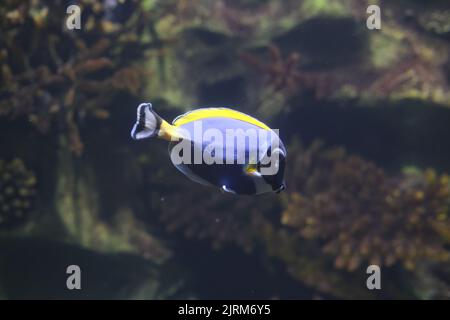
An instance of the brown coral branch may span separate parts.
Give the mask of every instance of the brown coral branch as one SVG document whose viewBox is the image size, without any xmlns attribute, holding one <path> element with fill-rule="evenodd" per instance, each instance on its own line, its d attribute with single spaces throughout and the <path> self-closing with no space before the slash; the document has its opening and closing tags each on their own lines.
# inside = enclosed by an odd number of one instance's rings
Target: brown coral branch
<svg viewBox="0 0 450 320">
<path fill-rule="evenodd" d="M 273 88 L 275 92 L 282 92 L 291 95 L 305 89 L 314 91 L 318 99 L 322 99 L 331 92 L 332 82 L 331 76 L 325 73 L 317 72 L 308 72 L 299 69 L 299 64 L 301 57 L 299 53 L 295 52 L 291 53 L 284 59 L 280 49 L 274 45 L 268 47 L 269 55 L 269 62 L 265 62 L 253 55 L 245 52 L 241 52 L 240 56 L 243 61 L 257 70 L 266 76 L 266 81 L 267 85 Z"/>
</svg>

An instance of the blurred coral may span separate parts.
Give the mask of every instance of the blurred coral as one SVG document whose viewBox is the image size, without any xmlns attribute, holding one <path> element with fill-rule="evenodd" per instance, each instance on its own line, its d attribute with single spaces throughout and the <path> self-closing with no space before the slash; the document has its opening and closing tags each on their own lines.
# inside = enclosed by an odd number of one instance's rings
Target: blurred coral
<svg viewBox="0 0 450 320">
<path fill-rule="evenodd" d="M 188 28 L 199 28 L 211 31 L 215 31 L 223 33 L 229 36 L 240 38 L 248 38 L 253 37 L 257 39 L 269 38 L 275 34 L 284 31 L 295 24 L 301 14 L 298 9 L 298 0 L 272 1 L 263 1 L 247 0 L 241 1 L 219 0 L 215 1 L 203 0 L 198 0 L 194 2 L 186 0 L 153 1 L 153 8 L 164 12 L 163 17 L 158 25 L 171 30 L 167 33 L 171 35 Z"/>
<path fill-rule="evenodd" d="M 15 159 L 7 163 L 5 160 L 0 160 L 0 227 L 6 227 L 21 221 L 25 218 L 32 208 L 35 193 L 36 181 L 34 173 L 27 168 L 25 166 L 21 159 Z"/>
<path fill-rule="evenodd" d="M 426 30 L 439 35 L 445 35 L 450 33 L 450 10 L 436 10 L 420 16 L 418 20 L 420 25 Z"/>
<path fill-rule="evenodd" d="M 139 36 L 142 32 L 143 25 L 148 23 L 145 12 L 137 10 L 133 14 L 133 9 L 140 4 L 131 0 L 124 4 L 116 3 L 113 7 L 104 5 L 100 2 L 80 1 L 83 10 L 82 30 L 67 30 L 64 26 L 66 1 L 42 1 L 20 2 L 9 0 L 0 10 L 2 34 L 0 40 L 0 116 L 14 116 L 25 115 L 41 132 L 47 132 L 56 121 L 56 127 L 66 132 L 69 148 L 79 156 L 83 150 L 79 129 L 79 124 L 86 115 L 104 119 L 109 116 L 108 108 L 117 95 L 123 91 L 135 96 L 142 86 L 142 80 L 146 73 L 136 62 L 145 54 L 145 49 L 151 46 L 148 42 L 140 41 Z M 122 8 L 122 12 L 130 12 L 125 19 L 114 17 L 115 6 L 132 6 L 131 9 Z M 47 12 L 60 13 L 50 16 Z"/>
<path fill-rule="evenodd" d="M 231 195 L 220 193 L 213 189 L 195 186 L 188 187 L 190 192 L 179 192 L 165 197 L 161 205 L 161 219 L 166 226 L 167 230 L 172 232 L 176 231 L 181 233 L 188 238 L 193 238 L 199 240 L 209 240 L 214 248 L 218 249 L 228 244 L 236 245 L 249 253 L 254 247 L 260 232 L 258 225 L 264 218 L 264 214 L 275 211 L 278 204 L 276 195 L 266 196 L 263 202 L 257 197 L 245 197 L 241 198 Z M 197 203 L 202 205 L 190 206 Z"/>
<path fill-rule="evenodd" d="M 331 80 L 326 74 L 315 72 L 304 71 L 300 70 L 298 65 L 301 55 L 297 52 L 292 52 L 285 58 L 283 58 L 280 48 L 274 45 L 270 45 L 268 49 L 270 59 L 267 63 L 253 55 L 245 52 L 241 53 L 241 59 L 248 64 L 254 67 L 267 77 L 267 85 L 272 87 L 275 92 L 281 91 L 288 95 L 291 95 L 297 92 L 299 88 L 302 90 L 313 90 L 317 98 L 323 98 L 330 92 Z"/>
<path fill-rule="evenodd" d="M 292 172 L 287 206 L 282 216 L 282 224 L 295 228 L 304 239 L 316 239 L 320 241 L 323 253 L 335 256 L 334 264 L 337 268 L 356 269 L 364 262 L 374 264 L 390 266 L 398 262 L 411 269 L 424 258 L 430 261 L 447 261 L 450 257 L 450 253 L 446 247 L 449 240 L 450 224 L 448 217 L 450 193 L 448 174 L 438 175 L 431 169 L 421 173 L 389 177 L 379 168 L 372 163 L 353 155 L 347 155 L 342 148 L 323 149 L 319 142 L 305 150 L 298 143 L 290 148 L 291 161 L 296 165 L 291 167 Z"/>
<path fill-rule="evenodd" d="M 416 3 L 406 10 L 402 7 L 395 4 L 388 8 L 389 18 L 385 19 L 383 28 L 377 33 L 369 33 L 369 46 L 371 65 L 366 67 L 375 77 L 368 83 L 356 84 L 355 79 L 347 81 L 357 87 L 364 101 L 384 99 L 396 101 L 404 99 L 416 99 L 449 107 L 450 88 L 444 65 L 449 63 L 450 48 L 448 41 L 435 37 L 434 33 L 444 32 L 448 26 L 442 22 L 448 14 L 448 10 L 432 8 Z M 370 73 L 361 68 L 361 75 L 371 79 Z M 440 25 L 442 29 L 436 29 L 435 25 Z M 404 19 L 395 18 L 402 15 Z"/>
<path fill-rule="evenodd" d="M 403 62 L 392 68 L 381 73 L 371 84 L 367 91 L 377 96 L 384 97 L 390 97 L 394 99 L 409 98 L 416 98 L 438 102 L 442 100 L 448 93 L 448 85 L 444 74 L 441 69 L 416 56 L 409 58 L 405 58 Z"/>
</svg>

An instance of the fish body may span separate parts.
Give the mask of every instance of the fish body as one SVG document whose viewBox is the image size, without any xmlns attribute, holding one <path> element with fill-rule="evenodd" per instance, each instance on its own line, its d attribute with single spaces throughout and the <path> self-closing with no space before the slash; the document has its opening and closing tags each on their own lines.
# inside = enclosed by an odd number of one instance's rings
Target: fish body
<svg viewBox="0 0 450 320">
<path fill-rule="evenodd" d="M 216 187 L 225 192 L 250 195 L 271 192 L 279 192 L 285 188 L 284 173 L 286 150 L 278 135 L 266 125 L 258 120 L 243 113 L 227 108 L 203 108 L 191 111 L 177 117 L 169 124 L 156 114 L 149 102 L 139 105 L 137 120 L 131 134 L 133 138 L 138 140 L 156 136 L 169 141 L 169 154 L 175 167 L 192 180 L 201 184 Z"/>
</svg>

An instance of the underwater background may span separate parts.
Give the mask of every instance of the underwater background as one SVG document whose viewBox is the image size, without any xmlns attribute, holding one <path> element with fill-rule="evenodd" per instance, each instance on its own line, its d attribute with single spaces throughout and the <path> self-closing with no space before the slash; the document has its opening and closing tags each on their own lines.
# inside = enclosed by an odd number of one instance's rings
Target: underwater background
<svg viewBox="0 0 450 320">
<path fill-rule="evenodd" d="M 450 90 L 450 5 L 448 1 L 380 0 L 167 0 L 121 1 L 3 0 L 0 9 L 0 299 L 338 299 L 450 299 Z M 168 120 L 196 107 L 229 107 L 249 114 L 279 130 L 288 151 L 286 174 L 287 188 L 283 193 L 257 196 L 234 196 L 191 182 L 171 165 L 164 141 L 133 142 L 130 135 L 139 102 L 151 101 L 156 111 Z M 82 290 L 66 289 L 67 265 L 80 265 Z M 368 30 L 366 8 L 373 3 L 381 7 L 381 30 Z M 381 266 L 381 290 L 368 290 L 366 268 L 372 264 Z M 81 29 L 67 29 L 67 6 L 78 5 L 81 9 Z"/>
</svg>

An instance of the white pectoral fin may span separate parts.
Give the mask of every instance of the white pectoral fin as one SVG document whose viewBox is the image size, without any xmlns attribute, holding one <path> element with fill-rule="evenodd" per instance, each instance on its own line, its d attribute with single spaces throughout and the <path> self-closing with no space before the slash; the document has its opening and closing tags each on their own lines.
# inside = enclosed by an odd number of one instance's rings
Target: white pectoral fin
<svg viewBox="0 0 450 320">
<path fill-rule="evenodd" d="M 228 188 L 224 185 L 222 187 L 222 191 L 225 192 L 229 193 L 236 194 L 236 192 Z"/>
<path fill-rule="evenodd" d="M 260 173 L 257 171 L 246 171 L 246 174 L 251 177 L 256 178 L 260 178 L 262 177 L 261 173 Z"/>
<path fill-rule="evenodd" d="M 250 164 L 248 165 L 247 165 L 243 168 L 244 174 L 254 178 L 260 178 L 262 177 L 260 172 L 257 171 L 256 166 L 257 165 Z"/>
</svg>

